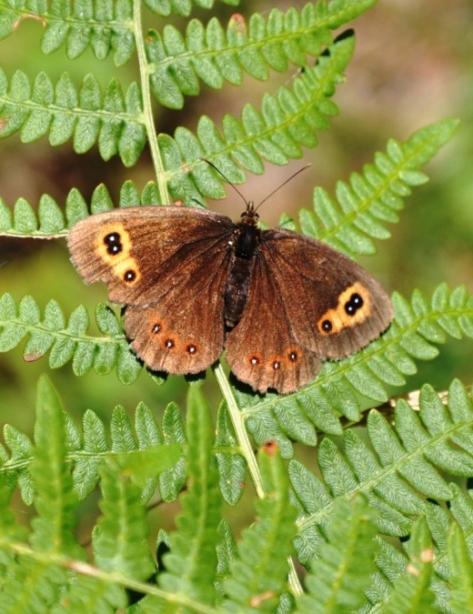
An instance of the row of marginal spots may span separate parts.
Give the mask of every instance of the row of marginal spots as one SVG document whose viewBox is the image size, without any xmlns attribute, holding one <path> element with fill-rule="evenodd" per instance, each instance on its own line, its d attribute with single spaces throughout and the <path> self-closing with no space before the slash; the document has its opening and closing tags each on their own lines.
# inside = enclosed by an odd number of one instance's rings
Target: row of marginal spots
<svg viewBox="0 0 473 614">
<path fill-rule="evenodd" d="M 200 349 L 198 344 L 191 340 L 182 340 L 174 333 L 166 330 L 162 320 L 155 317 L 151 320 L 150 331 L 150 335 L 156 339 L 163 350 L 174 353 L 183 352 L 192 357 L 196 356 L 199 352 Z"/>
<path fill-rule="evenodd" d="M 279 371 L 285 367 L 294 368 L 301 359 L 302 355 L 301 349 L 297 347 L 289 348 L 284 354 L 284 356 L 276 355 L 271 356 L 265 360 L 261 353 L 253 352 L 247 356 L 247 361 L 252 368 L 255 368 L 267 366 L 274 371 Z"/>
<path fill-rule="evenodd" d="M 324 336 L 339 333 L 345 328 L 351 328 L 358 324 L 363 323 L 371 314 L 371 295 L 368 289 L 359 282 L 356 282 L 341 293 L 336 307 L 328 310 L 324 313 L 317 323 L 317 328 Z"/>
<path fill-rule="evenodd" d="M 132 285 L 140 280 L 141 274 L 138 264 L 135 259 L 131 256 L 132 242 L 129 234 L 121 223 L 110 223 L 103 226 L 95 242 L 95 250 L 103 261 L 110 266 L 115 276 L 128 285 Z"/>
</svg>

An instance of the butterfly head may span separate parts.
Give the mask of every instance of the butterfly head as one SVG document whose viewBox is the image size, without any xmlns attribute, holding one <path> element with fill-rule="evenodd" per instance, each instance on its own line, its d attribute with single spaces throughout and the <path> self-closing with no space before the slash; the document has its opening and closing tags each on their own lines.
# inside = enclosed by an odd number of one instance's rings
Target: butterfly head
<svg viewBox="0 0 473 614">
<path fill-rule="evenodd" d="M 247 225 L 256 226 L 259 219 L 259 215 L 256 211 L 256 209 L 253 201 L 248 201 L 246 204 L 246 209 L 241 215 L 241 223 Z"/>
</svg>

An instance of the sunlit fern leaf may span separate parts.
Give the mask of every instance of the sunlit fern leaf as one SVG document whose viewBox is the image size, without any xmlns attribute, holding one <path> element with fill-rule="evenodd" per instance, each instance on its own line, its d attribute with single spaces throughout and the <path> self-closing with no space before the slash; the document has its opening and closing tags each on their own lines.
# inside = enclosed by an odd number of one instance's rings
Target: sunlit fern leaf
<svg viewBox="0 0 473 614">
<path fill-rule="evenodd" d="M 366 164 L 363 169 L 363 174 L 352 173 L 349 184 L 341 181 L 337 184 L 336 193 L 338 203 L 334 201 L 324 189 L 316 188 L 314 192 L 314 212 L 302 210 L 299 216 L 302 231 L 309 236 L 328 242 L 334 247 L 352 256 L 358 254 L 371 254 L 375 252 L 375 246 L 372 239 L 386 239 L 390 236 L 385 223 L 396 223 L 398 219 L 397 211 L 403 207 L 403 199 L 412 193 L 410 187 L 420 185 L 429 179 L 418 169 L 429 161 L 445 143 L 449 141 L 458 126 L 458 120 L 444 120 L 428 126 L 414 133 L 409 140 L 402 144 L 391 139 L 388 144 L 386 153 L 375 153 L 374 164 Z"/>
<path fill-rule="evenodd" d="M 107 160 L 118 153 L 124 164 L 129 167 L 135 164 L 146 142 L 146 132 L 143 124 L 141 94 L 137 83 L 132 83 L 124 94 L 121 86 L 117 79 L 112 79 L 103 92 L 94 76 L 90 74 L 85 76 L 78 90 L 67 73 L 63 73 L 55 86 L 45 72 L 38 74 L 32 88 L 26 74 L 19 70 L 14 73 L 9 84 L 4 73 L 0 68 L 0 110 L 1 118 L 0 137 L 4 138 L 21 130 L 21 141 L 27 143 L 37 140 L 49 132 L 50 144 L 57 147 L 72 138 L 74 149 L 77 153 L 84 153 L 97 143 L 102 159 Z"/>
<path fill-rule="evenodd" d="M 112 467 L 102 462 L 100 469 L 101 478 L 100 483 L 102 498 L 100 505 L 102 515 L 95 528 L 93 536 L 93 546 L 94 556 L 97 566 L 104 571 L 120 573 L 136 580 L 146 580 L 155 568 L 145 539 L 149 529 L 145 521 L 146 511 L 141 502 L 140 488 L 134 485 L 126 474 L 117 471 L 117 466 Z"/>
<path fill-rule="evenodd" d="M 73 484 L 69 469 L 66 464 L 65 424 L 62 406 L 56 392 L 44 375 L 39 381 L 37 399 L 35 433 L 35 446 L 33 450 L 33 460 L 30 470 L 35 494 L 34 503 L 37 514 L 32 521 L 33 532 L 30 540 L 33 548 L 46 552 L 67 554 L 72 558 L 80 558 L 84 556 L 73 535 L 74 517 L 79 501 L 73 490 Z"/>
<path fill-rule="evenodd" d="M 209 409 L 202 394 L 198 388 L 190 386 L 187 407 L 187 430 L 188 448 L 187 461 L 188 487 L 181 499 L 182 511 L 176 519 L 177 530 L 169 535 L 170 552 L 164 555 L 163 560 L 165 570 L 158 577 L 159 586 L 175 597 L 180 596 L 184 599 L 191 599 L 210 606 L 216 598 L 215 578 L 217 565 L 217 546 L 221 539 L 218 532 L 221 515 L 222 500 L 218 488 L 218 473 L 212 451 L 213 431 L 210 419 Z M 148 607 L 152 611 L 153 598 L 143 600 L 143 607 Z"/>
<path fill-rule="evenodd" d="M 450 387 L 448 406 L 444 406 L 430 386 L 423 386 L 420 396 L 420 411 L 415 411 L 402 400 L 397 403 L 393 418 L 395 426 L 389 425 L 379 412 L 372 410 L 367 423 L 370 447 L 352 430 L 345 432 L 344 447 L 341 452 L 330 439 L 326 438 L 319 444 L 318 461 L 322 479 L 318 478 L 297 461 L 290 461 L 289 472 L 300 514 L 297 546 L 300 559 L 306 563 L 313 557 L 324 536 L 324 527 L 331 517 L 333 504 L 339 498 L 353 499 L 360 491 L 367 497 L 371 507 L 378 510 L 376 522 L 381 533 L 393 536 L 409 534 L 413 517 L 427 514 L 427 520 L 432 514 L 432 536 L 440 543 L 446 543 L 446 537 L 436 530 L 436 513 L 445 513 L 437 506 L 426 506 L 425 497 L 441 501 L 451 501 L 452 508 L 457 494 L 444 479 L 443 474 L 465 477 L 473 475 L 473 438 L 470 433 L 473 422 L 473 407 L 470 399 L 459 382 L 455 380 Z M 462 518 L 473 518 L 473 505 Z M 461 507 L 456 503 L 455 507 L 460 514 Z M 440 564 L 438 556 L 435 563 Z"/>
<path fill-rule="evenodd" d="M 375 569 L 375 560 L 377 545 L 374 539 L 376 531 L 373 519 L 374 513 L 361 496 L 350 504 L 340 499 L 334 507 L 331 524 L 327 529 L 327 540 L 320 548 L 317 557 L 312 563 L 310 572 L 305 580 L 308 593 L 297 598 L 297 611 L 302 613 L 319 614 L 330 611 L 342 614 L 349 614 L 362 605 L 365 600 L 363 591 L 368 589 L 371 582 L 371 575 Z"/>
<path fill-rule="evenodd" d="M 245 71 L 258 80 L 268 80 L 270 70 L 287 72 L 289 62 L 301 66 L 307 65 L 307 55 L 319 56 L 325 45 L 332 43 L 330 31 L 351 20 L 369 8 L 374 3 L 369 0 L 350 2 L 344 1 L 308 3 L 299 11 L 293 6 L 285 13 L 274 7 L 267 17 L 254 12 L 247 25 L 242 15 L 235 12 L 225 30 L 217 18 L 212 18 L 205 27 L 197 18 L 189 22 L 184 36 L 173 25 L 166 25 L 161 35 L 152 29 L 148 34 L 146 51 L 150 67 L 150 81 L 153 92 L 161 104 L 174 108 L 182 108 L 185 96 L 196 95 L 200 92 L 200 81 L 211 87 L 220 89 L 225 81 L 240 86 Z"/>
<path fill-rule="evenodd" d="M 164 134 L 158 136 L 158 142 L 169 177 L 168 187 L 174 199 L 181 199 L 187 202 L 204 197 L 221 198 L 225 195 L 222 185 L 224 179 L 200 158 L 209 159 L 231 182 L 240 183 L 245 179 L 240 166 L 256 174 L 261 174 L 264 170 L 263 159 L 279 165 L 287 164 L 291 158 L 301 158 L 303 147 L 315 147 L 318 141 L 313 131 L 328 129 L 328 117 L 339 112 L 336 106 L 330 99 L 353 52 L 353 37 L 348 37 L 334 44 L 329 55 L 322 57 L 316 66 L 309 68 L 292 82 L 292 88 L 280 87 L 274 97 L 267 93 L 263 98 L 261 111 L 249 104 L 243 106 L 241 121 L 228 114 L 223 119 L 221 135 L 211 120 L 204 115 L 199 121 L 195 135 L 186 128 L 177 128 L 174 139 Z"/>
</svg>

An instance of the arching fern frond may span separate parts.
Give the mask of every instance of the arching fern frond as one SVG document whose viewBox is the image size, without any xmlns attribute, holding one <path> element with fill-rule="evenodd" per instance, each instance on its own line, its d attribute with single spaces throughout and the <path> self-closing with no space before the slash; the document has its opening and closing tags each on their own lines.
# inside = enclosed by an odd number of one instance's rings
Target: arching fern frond
<svg viewBox="0 0 473 614">
<path fill-rule="evenodd" d="M 339 180 L 336 189 L 337 202 L 334 201 L 324 189 L 319 187 L 314 190 L 314 213 L 304 209 L 299 213 L 301 228 L 305 234 L 327 242 L 337 249 L 350 255 L 363 254 L 367 255 L 375 253 L 376 249 L 372 239 L 388 239 L 391 233 L 385 228 L 385 222 L 394 223 L 398 221 L 397 211 L 404 206 L 403 200 L 411 194 L 410 186 L 417 186 L 428 181 L 428 177 L 418 170 L 432 158 L 445 143 L 449 141 L 459 124 L 458 120 L 443 120 L 428 126 L 414 133 L 409 140 L 402 144 L 392 139 L 388 142 L 386 153 L 379 152 L 375 154 L 374 164 L 366 164 L 363 169 L 363 174 L 351 173 L 349 184 Z"/>
<path fill-rule="evenodd" d="M 158 492 L 163 501 L 174 501 L 180 493 L 186 480 L 185 457 L 181 449 L 187 442 L 186 432 L 179 407 L 171 402 L 165 409 L 161 425 L 157 422 L 149 408 L 141 402 L 136 409 L 133 427 L 124 409 L 118 405 L 113 411 L 110 426 L 110 446 L 105 425 L 93 411 L 88 410 L 84 413 L 81 431 L 67 414 L 61 415 L 65 422 L 65 435 L 61 439 L 67 450 L 66 461 L 73 464 L 72 479 L 72 489 L 80 501 L 88 496 L 98 483 L 103 459 L 107 459 L 132 476 L 134 484 L 139 486 L 142 502 L 147 502 L 154 493 Z M 223 406 L 219 413 L 219 426 L 214 445 L 210 445 L 213 462 L 217 468 L 218 482 L 224 501 L 235 506 L 243 492 L 246 473 L 246 464 L 237 445 L 233 427 Z M 8 424 L 3 432 L 8 450 L 0 445 L 1 463 L 0 474 L 12 490 L 17 485 L 26 504 L 33 503 L 35 488 L 30 468 L 33 461 L 33 449 L 30 439 Z M 51 471 L 42 471 L 42 476 L 49 481 Z"/>
<path fill-rule="evenodd" d="M 213 435 L 209 409 L 200 391 L 192 386 L 189 390 L 187 421 L 187 436 L 189 443 L 186 464 L 189 478 L 187 491 L 181 498 L 182 511 L 176 520 L 177 530 L 169 535 L 170 552 L 164 556 L 163 560 L 166 571 L 159 575 L 159 586 L 173 595 L 177 594 L 204 604 L 212 605 L 216 599 L 215 577 L 217 565 L 217 546 L 220 541 L 218 530 L 220 521 L 222 500 L 218 491 L 218 476 L 216 464 L 212 454 Z M 147 597 L 142 603 L 146 610 L 156 599 Z"/>
<path fill-rule="evenodd" d="M 263 174 L 263 159 L 278 165 L 286 164 L 291 159 L 302 157 L 302 147 L 315 147 L 318 141 L 313 131 L 328 129 L 327 116 L 336 115 L 338 107 L 329 99 L 334 95 L 335 87 L 343 78 L 342 74 L 353 52 L 353 37 L 351 36 L 335 43 L 330 49 L 330 54 L 322 57 L 316 66 L 309 68 L 292 82 L 292 88 L 280 87 L 275 96 L 264 94 L 260 113 L 251 103 L 244 106 L 240 120 L 229 114 L 223 118 L 222 135 L 211 120 L 205 115 L 199 119 L 195 136 L 190 130 L 181 127 L 176 130 L 174 138 L 164 134 L 158 136 L 158 142 L 169 179 L 168 187 L 172 197 L 189 202 L 202 197 L 221 198 L 225 195 L 222 177 L 200 159 L 204 157 L 212 161 L 233 183 L 241 183 L 245 177 L 239 166 L 256 174 Z"/>
<path fill-rule="evenodd" d="M 281 594 L 285 591 L 287 575 L 289 571 L 288 558 L 293 552 L 292 540 L 295 529 L 294 521 L 297 513 L 296 509 L 290 504 L 287 474 L 276 446 L 270 443 L 260 450 L 259 461 L 266 494 L 265 498 L 255 503 L 259 519 L 254 525 L 243 532 L 242 540 L 238 547 L 238 555 L 230 564 L 230 576 L 223 584 L 228 599 L 224 602 L 224 609 L 231 612 L 253 611 L 249 608 L 258 606 L 264 612 L 274 612 Z"/>
<path fill-rule="evenodd" d="M 376 529 L 373 521 L 374 513 L 361 496 L 350 504 L 340 499 L 334 507 L 332 520 L 327 530 L 327 541 L 321 546 L 317 557 L 312 563 L 310 572 L 305 581 L 308 593 L 297 599 L 297 611 L 306 614 L 321 614 L 325 612 L 349 613 L 357 610 L 365 601 L 363 593 L 371 585 L 371 575 L 375 569 L 375 559 L 377 545 L 374 539 Z"/>
<path fill-rule="evenodd" d="M 351 499 L 361 492 L 367 497 L 371 507 L 379 511 L 376 523 L 381 534 L 395 536 L 407 535 L 411 531 L 412 517 L 428 514 L 425 497 L 439 501 L 452 501 L 457 494 L 439 471 L 455 476 L 468 477 L 473 475 L 473 408 L 471 400 L 460 383 L 454 380 L 449 391 L 448 406 L 444 406 L 433 389 L 427 385 L 422 388 L 420 395 L 420 411 L 415 411 L 403 400 L 398 401 L 394 414 L 394 426 L 390 426 L 380 413 L 374 410 L 370 412 L 367 423 L 369 439 L 373 450 L 352 430 L 345 432 L 343 453 L 328 437 L 319 444 L 318 461 L 323 480 L 318 478 L 297 461 L 291 461 L 289 471 L 295 497 L 300 509 L 299 532 L 296 547 L 301 561 L 307 564 L 316 553 L 319 543 L 324 541 L 324 527 L 331 517 L 333 504 L 338 498 Z M 436 564 L 442 565 L 441 556 L 436 556 Z"/>
<path fill-rule="evenodd" d="M 26 143 L 36 140 L 48 133 L 51 146 L 59 146 L 73 138 L 74 150 L 78 153 L 84 153 L 97 143 L 103 160 L 107 160 L 118 153 L 126 166 L 134 166 L 146 142 L 146 133 L 143 117 L 141 94 L 138 84 L 133 82 L 124 94 L 118 80 L 112 79 L 103 93 L 95 77 L 90 74 L 85 76 L 78 91 L 68 73 L 63 73 L 55 87 L 46 73 L 40 73 L 36 78 L 32 88 L 26 75 L 21 70 L 16 71 L 9 84 L 4 73 L 0 68 L 0 109 L 2 118 L 0 130 L 0 137 L 7 137 L 21 129 L 21 140 Z"/>
<path fill-rule="evenodd" d="M 184 106 L 184 96 L 197 95 L 200 90 L 200 80 L 212 88 L 220 89 L 225 81 L 240 86 L 245 72 L 259 80 L 267 80 L 271 69 L 281 72 L 287 72 L 289 61 L 301 67 L 307 64 L 306 55 L 319 56 L 325 45 L 331 45 L 332 39 L 330 31 L 358 16 L 373 4 L 372 0 L 349 2 L 339 0 L 335 2 L 307 3 L 300 12 L 292 6 L 285 14 L 277 8 L 273 8 L 266 19 L 256 12 L 252 15 L 247 26 L 242 15 L 234 14 L 225 31 L 217 18 L 212 18 L 205 27 L 197 18 L 189 22 L 184 36 L 172 25 L 165 26 L 162 35 L 152 29 L 148 34 L 146 48 L 149 63 L 150 83 L 153 92 L 159 103 L 178 110 Z"/>
</svg>

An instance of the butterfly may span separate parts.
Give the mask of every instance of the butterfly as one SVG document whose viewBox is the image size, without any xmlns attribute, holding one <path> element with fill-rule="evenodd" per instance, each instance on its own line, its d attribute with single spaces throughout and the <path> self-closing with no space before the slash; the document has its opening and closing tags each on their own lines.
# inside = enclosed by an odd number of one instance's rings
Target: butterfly
<svg viewBox="0 0 473 614">
<path fill-rule="evenodd" d="M 214 363 L 225 349 L 227 362 L 236 377 L 260 393 L 273 389 L 282 394 L 293 392 L 312 381 L 326 359 L 340 359 L 358 351 L 380 335 L 390 324 L 393 314 L 391 301 L 379 283 L 357 263 L 324 243 L 283 228 L 259 229 L 255 206 L 250 201 L 236 224 L 228 217 L 209 210 L 178 206 L 144 206 L 117 209 L 93 215 L 75 224 L 67 235 L 71 260 L 86 283 L 106 282 L 110 301 L 125 306 L 124 329 L 133 350 L 149 369 L 174 374 L 200 373 Z"/>
</svg>

